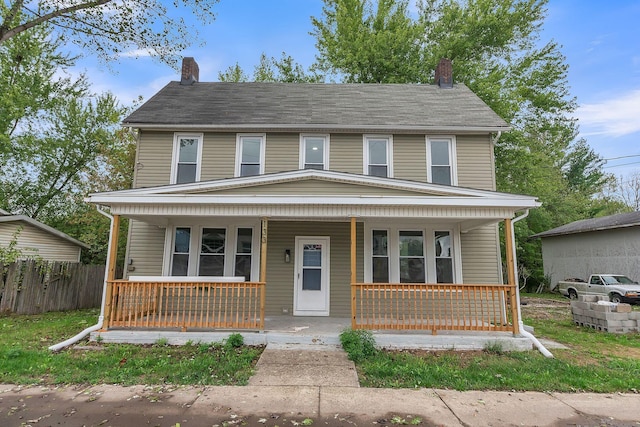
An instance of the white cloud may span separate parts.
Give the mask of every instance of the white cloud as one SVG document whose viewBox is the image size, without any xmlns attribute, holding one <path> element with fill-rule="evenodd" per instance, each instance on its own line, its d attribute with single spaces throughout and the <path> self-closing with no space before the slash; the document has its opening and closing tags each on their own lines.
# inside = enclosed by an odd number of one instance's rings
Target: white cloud
<svg viewBox="0 0 640 427">
<path fill-rule="evenodd" d="M 578 108 L 577 113 L 583 136 L 594 135 L 606 135 L 614 137 L 618 137 L 638 132 L 640 132 L 640 89 L 636 89 L 619 97 L 608 99 L 598 103 L 584 104 Z"/>
</svg>

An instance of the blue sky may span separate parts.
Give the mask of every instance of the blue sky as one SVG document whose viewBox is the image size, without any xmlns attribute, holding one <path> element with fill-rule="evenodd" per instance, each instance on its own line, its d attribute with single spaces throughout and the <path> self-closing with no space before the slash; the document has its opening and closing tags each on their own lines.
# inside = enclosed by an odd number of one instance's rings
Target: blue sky
<svg viewBox="0 0 640 427">
<path fill-rule="evenodd" d="M 640 171 L 640 0 L 549 0 L 548 15 L 543 27 L 542 42 L 553 39 L 559 43 L 569 65 L 569 85 L 580 106 L 576 114 L 579 120 L 581 134 L 599 155 L 608 160 L 605 171 L 625 176 Z M 262 52 L 277 57 L 284 51 L 307 68 L 314 60 L 316 53 L 310 16 L 321 16 L 322 0 L 221 0 L 216 7 L 217 19 L 209 26 L 200 28 L 201 37 L 207 44 L 203 46 L 195 45 L 184 51 L 184 56 L 193 56 L 200 66 L 200 81 L 216 81 L 219 72 L 238 62 L 250 75 Z M 139 57 L 123 57 L 111 65 L 112 70 L 90 58 L 86 58 L 79 62 L 78 71 L 86 71 L 95 92 L 112 91 L 126 106 L 140 95 L 146 100 L 168 82 L 179 78 L 178 72 L 144 55 Z"/>
</svg>

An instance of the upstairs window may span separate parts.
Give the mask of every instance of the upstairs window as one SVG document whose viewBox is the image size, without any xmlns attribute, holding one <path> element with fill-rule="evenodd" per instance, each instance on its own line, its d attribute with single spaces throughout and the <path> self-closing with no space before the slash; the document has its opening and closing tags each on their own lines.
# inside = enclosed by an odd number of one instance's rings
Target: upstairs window
<svg viewBox="0 0 640 427">
<path fill-rule="evenodd" d="M 329 137 L 324 135 L 301 135 L 300 158 L 300 169 L 317 169 L 319 170 L 328 169 Z"/>
<path fill-rule="evenodd" d="M 178 184 L 196 182 L 200 180 L 201 151 L 202 151 L 202 134 L 176 134 L 174 137 L 174 144 L 172 168 L 171 183 Z"/>
<path fill-rule="evenodd" d="M 236 162 L 236 176 L 252 176 L 264 174 L 265 144 L 265 134 L 257 134 L 255 135 L 238 135 L 237 141 Z"/>
<path fill-rule="evenodd" d="M 382 177 L 392 177 L 392 142 L 391 137 L 387 136 L 377 137 L 379 136 L 365 136 L 364 143 L 364 174 Z"/>
<path fill-rule="evenodd" d="M 455 146 L 453 138 L 427 138 L 427 175 L 428 181 L 436 184 L 453 185 L 457 185 L 455 170 Z"/>
</svg>

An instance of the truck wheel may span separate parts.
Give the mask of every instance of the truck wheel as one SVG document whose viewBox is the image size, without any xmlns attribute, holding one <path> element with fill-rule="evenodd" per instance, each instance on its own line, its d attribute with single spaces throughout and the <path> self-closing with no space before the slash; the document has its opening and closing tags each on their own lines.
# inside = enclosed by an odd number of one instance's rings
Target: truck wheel
<svg viewBox="0 0 640 427">
<path fill-rule="evenodd" d="M 622 300 L 621 295 L 614 293 L 610 295 L 610 301 L 614 303 L 621 303 Z"/>
<path fill-rule="evenodd" d="M 577 300 L 578 296 L 576 290 L 572 289 L 569 289 L 568 291 L 568 295 L 571 300 Z"/>
</svg>

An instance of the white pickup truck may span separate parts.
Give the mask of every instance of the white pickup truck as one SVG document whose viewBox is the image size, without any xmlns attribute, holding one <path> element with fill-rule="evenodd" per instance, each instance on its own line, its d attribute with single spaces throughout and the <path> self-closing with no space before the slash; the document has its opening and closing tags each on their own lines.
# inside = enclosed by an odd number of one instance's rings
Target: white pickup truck
<svg viewBox="0 0 640 427">
<path fill-rule="evenodd" d="M 578 296 L 589 295 L 605 295 L 609 296 L 610 301 L 616 303 L 624 302 L 634 304 L 640 303 L 640 285 L 627 277 L 623 275 L 609 274 L 592 274 L 587 282 L 577 279 L 568 279 L 558 282 L 558 289 L 560 293 L 572 299 L 577 299 Z"/>
</svg>

